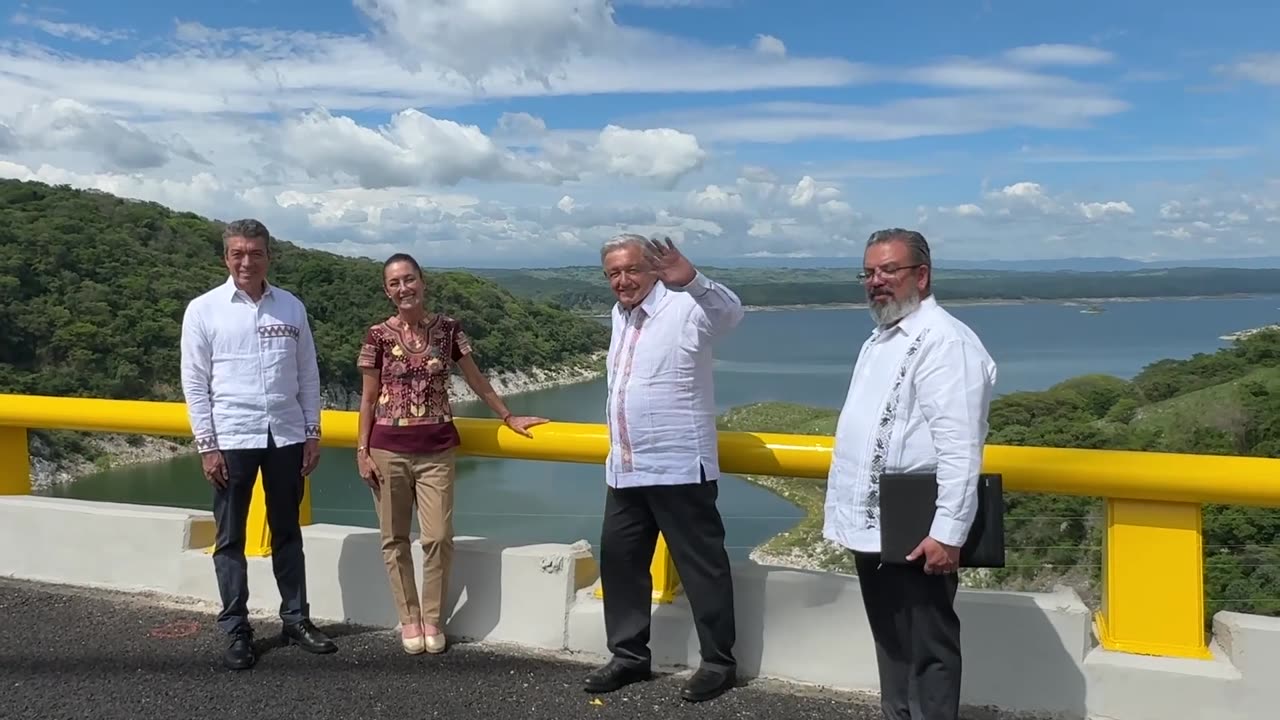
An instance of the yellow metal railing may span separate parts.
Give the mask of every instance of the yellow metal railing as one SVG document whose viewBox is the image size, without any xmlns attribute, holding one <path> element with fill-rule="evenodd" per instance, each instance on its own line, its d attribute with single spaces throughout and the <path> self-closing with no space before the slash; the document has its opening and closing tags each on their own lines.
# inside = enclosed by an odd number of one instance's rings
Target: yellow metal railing
<svg viewBox="0 0 1280 720">
<path fill-rule="evenodd" d="M 1280 507 L 1280 460 L 1246 457 L 1000 446 L 986 447 L 983 471 L 1001 474 L 1008 491 L 1095 496 L 1106 499 L 1102 606 L 1095 619 L 1103 647 L 1122 652 L 1190 658 L 1209 658 L 1204 626 L 1203 551 L 1201 505 L 1211 503 Z M 57 429 L 189 437 L 187 414 L 183 404 L 0 394 L 0 494 L 30 493 L 27 429 Z M 464 454 L 485 457 L 602 464 L 608 452 L 608 432 L 602 424 L 552 423 L 533 429 L 534 438 L 519 436 L 496 420 L 461 418 L 457 420 Z M 724 432 L 719 434 L 720 467 L 726 473 L 826 478 L 832 447 L 832 437 L 762 433 Z M 357 423 L 356 412 L 325 410 L 322 419 L 325 446 L 355 447 Z M 660 542 L 652 564 L 655 601 L 670 602 L 679 584 L 664 542 Z M 260 555 L 270 546 L 260 494 L 256 494 L 249 535 Z M 303 521 L 310 522 L 309 496 L 304 497 Z"/>
</svg>

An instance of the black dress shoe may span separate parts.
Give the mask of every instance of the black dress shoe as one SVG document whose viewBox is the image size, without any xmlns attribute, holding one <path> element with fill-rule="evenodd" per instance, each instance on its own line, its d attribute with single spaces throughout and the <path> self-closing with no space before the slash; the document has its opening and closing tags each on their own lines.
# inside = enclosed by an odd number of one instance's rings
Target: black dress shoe
<svg viewBox="0 0 1280 720">
<path fill-rule="evenodd" d="M 252 643 L 252 633 L 242 632 L 231 636 L 231 642 L 223 654 L 223 665 L 231 670 L 243 670 L 252 667 L 256 661 L 256 655 Z"/>
<path fill-rule="evenodd" d="M 614 659 L 589 674 L 585 681 L 584 687 L 587 692 L 598 693 L 608 693 L 632 683 L 651 679 L 651 671 L 649 667 L 628 665 Z"/>
<path fill-rule="evenodd" d="M 713 699 L 721 695 L 736 684 L 736 672 L 732 670 L 722 671 L 700 668 L 689 678 L 681 692 L 681 697 L 685 700 L 691 702 L 701 702 Z"/>
<path fill-rule="evenodd" d="M 296 645 L 308 652 L 319 654 L 326 654 L 334 652 L 338 649 L 336 644 L 316 628 L 310 620 L 304 620 L 294 624 L 285 624 L 282 633 L 282 640 L 285 645 Z"/>
</svg>

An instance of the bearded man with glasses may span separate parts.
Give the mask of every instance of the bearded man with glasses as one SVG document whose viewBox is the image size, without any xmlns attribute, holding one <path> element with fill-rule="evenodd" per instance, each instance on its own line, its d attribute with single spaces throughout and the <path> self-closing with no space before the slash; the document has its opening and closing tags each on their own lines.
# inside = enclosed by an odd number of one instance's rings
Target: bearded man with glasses
<svg viewBox="0 0 1280 720">
<path fill-rule="evenodd" d="M 825 504 L 824 537 L 853 552 L 861 592 L 877 653 L 882 711 L 886 720 L 910 720 L 914 717 L 957 720 L 961 683 L 960 622 L 954 610 L 960 552 L 976 515 L 978 483 L 997 366 L 973 331 L 937 304 L 931 290 L 931 256 L 927 240 L 918 232 L 894 228 L 875 232 L 868 239 L 861 273 L 875 327 L 861 348 L 836 431 Z M 906 558 L 881 556 L 879 484 L 887 474 L 936 472 L 937 506 L 929 532 Z"/>
</svg>

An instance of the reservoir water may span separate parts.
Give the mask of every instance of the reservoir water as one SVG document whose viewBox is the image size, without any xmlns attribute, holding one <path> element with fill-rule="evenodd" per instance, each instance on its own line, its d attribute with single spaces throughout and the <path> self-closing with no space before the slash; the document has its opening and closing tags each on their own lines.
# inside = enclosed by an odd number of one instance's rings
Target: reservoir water
<svg viewBox="0 0 1280 720">
<path fill-rule="evenodd" d="M 1045 389 L 1066 378 L 1087 373 L 1106 373 L 1128 378 L 1156 359 L 1188 357 L 1230 345 L 1220 335 L 1277 322 L 1280 297 L 1100 303 L 1103 313 L 1085 313 L 1080 305 L 1049 303 L 953 306 L 949 309 L 978 333 L 999 365 L 998 393 Z M 719 409 L 762 401 L 785 401 L 839 408 L 858 349 L 873 325 L 865 309 L 753 311 L 719 348 L 716 378 Z M 460 457 L 455 532 L 494 538 L 509 543 L 598 541 L 604 491 L 602 470 L 598 466 Z M 212 495 L 194 456 L 164 462 L 111 469 L 49 491 L 59 496 L 209 509 Z M 720 503 L 732 557 L 742 559 L 756 546 L 794 524 L 801 514 L 798 508 L 768 492 L 730 475 L 722 480 Z M 357 475 L 352 449 L 325 449 L 311 487 L 315 522 L 376 526 L 369 492 Z M 605 381 L 599 380 L 507 398 L 513 412 L 575 422 L 603 422 Z M 458 416 L 490 416 L 481 404 L 456 404 Z"/>
</svg>

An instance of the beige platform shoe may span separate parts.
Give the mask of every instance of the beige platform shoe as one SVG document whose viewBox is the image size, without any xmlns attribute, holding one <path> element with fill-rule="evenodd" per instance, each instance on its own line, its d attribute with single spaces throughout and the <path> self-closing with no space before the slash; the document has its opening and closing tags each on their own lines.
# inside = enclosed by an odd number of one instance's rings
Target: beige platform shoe
<svg viewBox="0 0 1280 720">
<path fill-rule="evenodd" d="M 437 654 L 444 651 L 447 644 L 445 635 L 442 632 L 437 634 L 428 636 L 424 635 L 425 641 L 424 646 L 427 653 Z"/>
</svg>

